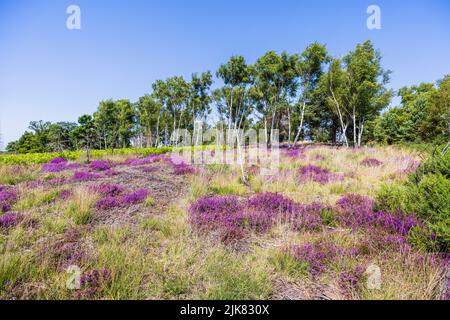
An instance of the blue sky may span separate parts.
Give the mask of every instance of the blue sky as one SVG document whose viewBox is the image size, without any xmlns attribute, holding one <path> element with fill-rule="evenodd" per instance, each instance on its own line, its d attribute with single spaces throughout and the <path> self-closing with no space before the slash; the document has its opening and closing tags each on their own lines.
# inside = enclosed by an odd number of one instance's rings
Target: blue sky
<svg viewBox="0 0 450 320">
<path fill-rule="evenodd" d="M 127 0 L 69 0 L 0 0 L 0 128 L 5 143 L 17 139 L 27 128 L 29 121 L 40 119 L 53 122 L 65 120 L 76 121 L 79 115 L 94 112 L 100 100 L 126 98 L 133 100 L 149 92 L 153 81 L 175 75 L 190 76 L 191 72 L 214 71 L 233 54 L 243 54 L 250 63 L 268 50 L 300 52 L 311 42 L 318 41 L 326 44 L 331 54 L 341 57 L 361 42 L 370 38 L 382 54 L 384 67 L 393 71 L 390 86 L 395 89 L 408 85 L 438 80 L 450 72 L 450 2 L 446 0 L 372 1 L 357 0 L 327 1 L 282 0 L 276 1 L 254 0 Z M 383 29 L 371 31 L 366 28 L 366 8 L 373 3 L 381 7 Z M 70 31 L 66 27 L 66 7 L 76 3 L 81 9 L 81 30 Z"/>
</svg>

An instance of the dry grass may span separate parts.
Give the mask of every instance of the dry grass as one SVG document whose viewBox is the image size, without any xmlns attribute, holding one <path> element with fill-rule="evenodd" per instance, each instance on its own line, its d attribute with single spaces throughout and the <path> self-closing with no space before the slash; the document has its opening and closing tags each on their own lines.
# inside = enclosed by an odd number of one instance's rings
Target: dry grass
<svg viewBox="0 0 450 320">
<path fill-rule="evenodd" d="M 66 210 L 66 214 L 75 224 L 80 225 L 89 223 L 93 217 L 94 208 L 95 204 L 98 199 L 98 195 L 92 192 L 89 188 L 83 187 L 78 187 L 74 189 L 74 190 L 71 198 Z"/>
<path fill-rule="evenodd" d="M 344 248 L 354 248 L 370 235 L 345 229 L 326 227 L 317 231 L 296 232 L 284 224 L 278 223 L 268 232 L 264 234 L 248 232 L 245 238 L 230 245 L 225 245 L 212 235 L 202 234 L 191 228 L 188 219 L 188 208 L 191 202 L 204 195 L 234 195 L 245 198 L 257 192 L 278 192 L 300 203 L 322 202 L 333 205 L 344 193 L 357 193 L 373 197 L 382 184 L 400 182 L 407 177 L 402 172 L 407 165 L 407 158 L 417 158 L 414 154 L 393 148 L 366 148 L 358 150 L 317 147 L 307 150 L 304 157 L 293 159 L 282 156 L 279 174 L 269 177 L 255 173 L 250 176 L 250 188 L 241 183 L 239 166 L 212 165 L 198 168 L 196 175 L 183 177 L 175 176 L 166 168 L 157 173 L 144 174 L 140 168 L 120 168 L 124 173 L 113 181 L 134 189 L 143 185 L 168 187 L 167 180 L 187 184 L 180 187 L 181 198 L 171 199 L 170 203 L 161 202 L 162 191 L 149 190 L 151 195 L 146 202 L 129 208 L 100 212 L 94 208 L 99 196 L 81 183 L 69 185 L 72 195 L 65 201 L 56 197 L 63 188 L 46 187 L 31 189 L 19 184 L 18 189 L 20 198 L 14 208 L 29 219 L 34 219 L 35 224 L 17 226 L 6 233 L 0 233 L 0 297 L 12 297 L 26 299 L 73 299 L 76 293 L 65 288 L 66 272 L 43 262 L 53 257 L 48 244 L 64 240 L 69 230 L 76 230 L 78 236 L 72 240 L 74 247 L 83 248 L 89 253 L 89 260 L 81 266 L 83 272 L 107 268 L 111 273 L 111 280 L 94 299 L 346 299 L 438 299 L 440 294 L 438 289 L 442 280 L 443 270 L 432 258 L 415 251 L 407 252 L 380 251 L 361 257 L 339 259 L 327 266 L 327 272 L 317 279 L 312 279 L 307 266 L 282 254 L 285 247 L 323 240 Z M 338 282 L 340 273 L 360 265 L 367 265 L 372 263 L 380 267 L 382 274 L 381 290 L 369 290 L 364 281 L 357 290 L 344 292 Z M 297 174 L 298 167 L 314 163 L 345 178 L 323 185 L 311 182 L 300 183 Z M 14 180 L 13 168 L 0 166 L 0 177 L 11 182 L 32 180 L 43 176 L 38 167 L 23 168 L 19 178 Z M 366 158 L 376 158 L 384 163 L 378 167 L 364 167 L 359 163 Z M 101 215 L 128 215 L 131 219 L 105 219 Z M 107 159 L 120 162 L 131 156 L 115 156 Z M 16 286 L 6 285 L 8 281 Z M 117 220 L 124 223 L 111 223 Z"/>
</svg>

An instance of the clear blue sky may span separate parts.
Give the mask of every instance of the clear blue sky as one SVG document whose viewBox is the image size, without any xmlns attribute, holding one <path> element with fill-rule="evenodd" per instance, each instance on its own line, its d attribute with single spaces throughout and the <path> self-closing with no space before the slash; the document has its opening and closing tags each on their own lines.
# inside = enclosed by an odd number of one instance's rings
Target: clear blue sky
<svg viewBox="0 0 450 320">
<path fill-rule="evenodd" d="M 450 0 L 398 1 L 362 0 L 322 1 L 284 0 L 276 1 L 254 0 L 130 0 L 126 1 L 86 0 L 0 0 L 0 129 L 3 135 L 4 144 L 19 137 L 27 128 L 29 121 L 41 119 L 54 122 L 64 120 L 76 121 L 79 115 L 94 112 L 100 100 L 126 98 L 133 101 L 150 90 L 153 81 L 175 75 L 190 76 L 191 72 L 214 71 L 233 54 L 243 54 L 250 63 L 268 50 L 300 52 L 311 42 L 318 41 L 326 44 L 331 54 L 341 56 L 366 39 L 371 39 L 382 54 L 384 67 L 393 71 L 391 85 L 394 89 L 422 82 L 432 82 L 450 73 Z M 371 31 L 366 28 L 366 9 L 371 4 L 380 5 L 382 12 L 382 30 Z M 81 30 L 71 31 L 66 28 L 66 9 L 71 3 L 81 7 Z"/>
</svg>

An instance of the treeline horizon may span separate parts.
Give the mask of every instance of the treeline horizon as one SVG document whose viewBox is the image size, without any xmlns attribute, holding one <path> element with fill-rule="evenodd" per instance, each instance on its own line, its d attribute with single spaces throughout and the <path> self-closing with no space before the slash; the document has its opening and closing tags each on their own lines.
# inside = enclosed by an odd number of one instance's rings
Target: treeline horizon
<svg viewBox="0 0 450 320">
<path fill-rule="evenodd" d="M 93 149 L 115 149 L 129 147 L 155 147 L 176 145 L 178 140 L 172 133 L 185 128 L 192 133 L 210 128 L 265 130 L 268 140 L 273 129 L 279 130 L 280 140 L 292 146 L 303 140 L 322 143 L 341 144 L 348 147 L 359 147 L 370 141 L 390 144 L 408 142 L 440 143 L 450 140 L 450 75 L 434 83 L 422 83 L 416 86 L 405 87 L 396 92 L 387 88 L 391 71 L 383 69 L 381 63 L 382 57 L 370 41 L 365 41 L 342 58 L 331 57 L 324 45 L 317 42 L 312 43 L 301 53 L 292 54 L 269 51 L 252 64 L 248 64 L 244 57 L 239 55 L 233 56 L 213 74 L 223 84 L 217 89 L 211 89 L 214 79 L 212 71 L 194 73 L 188 81 L 180 75 L 153 82 L 151 93 L 143 95 L 135 103 L 127 99 L 101 101 L 96 112 L 79 116 L 78 122 L 57 122 L 31 121 L 28 130 L 19 139 L 8 144 L 5 151 L 15 153 L 54 152 L 68 150 Z M 401 97 L 400 105 L 387 110 L 394 95 Z M 218 121 L 214 123 L 207 121 L 213 110 L 219 115 Z"/>
</svg>

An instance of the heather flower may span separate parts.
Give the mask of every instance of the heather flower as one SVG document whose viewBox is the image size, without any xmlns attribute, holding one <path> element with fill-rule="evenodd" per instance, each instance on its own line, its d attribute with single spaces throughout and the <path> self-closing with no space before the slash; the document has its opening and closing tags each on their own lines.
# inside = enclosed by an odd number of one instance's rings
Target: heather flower
<svg viewBox="0 0 450 320">
<path fill-rule="evenodd" d="M 373 212 L 374 201 L 370 198 L 354 194 L 350 194 L 343 197 L 337 202 L 336 206 L 339 213 L 337 216 L 339 221 L 348 227 L 357 228 L 373 226 L 375 227 L 379 227 L 388 232 L 406 236 L 413 227 L 419 224 L 417 218 L 413 215 L 405 215 L 400 212 L 393 213 L 387 212 Z"/>
<path fill-rule="evenodd" d="M 420 165 L 420 162 L 413 159 L 409 157 L 406 157 L 404 161 L 406 162 L 406 165 L 404 165 L 402 171 L 401 169 L 401 173 L 407 174 L 412 173 L 416 171 Z"/>
<path fill-rule="evenodd" d="M 150 164 L 161 161 L 166 157 L 162 155 L 151 155 L 144 158 L 140 158 L 128 159 L 123 162 L 122 165 L 137 166 Z"/>
<path fill-rule="evenodd" d="M 125 165 L 134 166 L 142 165 L 146 164 L 146 163 L 144 159 L 128 159 L 121 163 L 121 165 Z"/>
<path fill-rule="evenodd" d="M 12 205 L 17 199 L 17 194 L 15 190 L 13 190 L 3 189 L 0 193 L 0 213 L 2 212 L 6 212 L 10 210 Z"/>
<path fill-rule="evenodd" d="M 337 201 L 336 206 L 338 213 L 338 218 L 344 225 L 349 226 L 358 226 L 364 223 L 366 217 L 370 215 L 372 211 L 374 206 L 374 202 L 371 198 L 363 196 L 356 194 L 347 194 Z"/>
<path fill-rule="evenodd" d="M 95 160 L 97 161 L 92 161 L 90 164 L 90 168 L 95 171 L 105 171 L 110 169 L 111 167 L 109 163 L 109 162 L 102 160 Z"/>
<path fill-rule="evenodd" d="M 60 199 L 65 200 L 69 199 L 71 197 L 72 193 L 70 190 L 64 190 L 59 193 L 59 197 Z"/>
<path fill-rule="evenodd" d="M 356 290 L 359 288 L 361 280 L 362 280 L 364 275 L 365 271 L 364 267 L 360 266 L 358 266 L 354 269 L 349 271 L 345 271 L 340 273 L 339 281 L 339 285 L 343 290 L 347 292 L 351 292 Z"/>
<path fill-rule="evenodd" d="M 258 166 L 254 165 L 253 165 L 249 167 L 247 171 L 250 176 L 255 176 L 260 173 L 260 168 Z"/>
<path fill-rule="evenodd" d="M 101 177 L 97 174 L 87 172 L 83 171 L 78 171 L 77 173 L 76 171 L 72 177 L 72 180 L 82 181 L 86 181 L 93 180 L 100 178 Z"/>
<path fill-rule="evenodd" d="M 136 191 L 126 195 L 124 195 L 122 201 L 124 205 L 128 205 L 135 204 L 142 202 L 147 198 L 148 194 L 149 194 L 147 190 L 143 189 L 140 189 Z"/>
<path fill-rule="evenodd" d="M 120 174 L 120 172 L 110 169 L 108 171 L 107 169 L 104 173 L 105 176 L 109 177 L 116 176 Z"/>
<path fill-rule="evenodd" d="M 229 229 L 231 230 L 240 228 L 243 217 L 243 205 L 236 197 L 230 196 L 217 196 L 213 197 L 202 197 L 190 206 L 189 211 L 189 221 L 196 227 L 202 230 Z"/>
<path fill-rule="evenodd" d="M 381 252 L 396 252 L 408 250 L 410 249 L 408 242 L 407 236 L 400 235 L 396 234 L 392 234 L 381 229 L 372 226 L 368 226 L 364 231 L 366 236 L 360 240 L 357 246 L 357 253 L 361 255 L 367 255 L 378 254 Z"/>
<path fill-rule="evenodd" d="M 67 160 L 65 158 L 61 157 L 56 157 L 58 158 L 55 158 L 49 161 L 50 164 L 56 164 L 63 163 L 67 163 Z"/>
<path fill-rule="evenodd" d="M 323 210 L 327 210 L 329 209 L 319 202 L 315 202 L 307 205 L 301 205 L 299 204 L 295 205 L 291 213 L 287 216 L 287 220 L 290 226 L 294 229 L 299 231 L 304 230 L 315 230 L 319 229 L 322 225 L 322 221 L 321 214 Z"/>
<path fill-rule="evenodd" d="M 327 159 L 322 155 L 318 154 L 317 154 L 313 156 L 313 160 L 318 161 L 323 161 Z"/>
<path fill-rule="evenodd" d="M 369 223 L 382 228 L 387 231 L 398 234 L 404 236 L 408 234 L 411 229 L 419 224 L 415 216 L 413 215 L 405 215 L 400 212 L 393 213 L 385 212 L 374 212 L 367 217 L 368 224 Z"/>
<path fill-rule="evenodd" d="M 443 300 L 447 300 L 446 301 L 450 300 L 450 280 L 447 280 L 446 292 L 444 293 Z"/>
<path fill-rule="evenodd" d="M 63 184 L 67 182 L 67 179 L 63 177 L 59 177 L 61 178 L 54 178 L 47 181 L 50 184 L 54 186 L 55 185 L 59 185 Z"/>
<path fill-rule="evenodd" d="M 287 251 L 287 253 L 294 257 L 297 261 L 301 262 L 308 263 L 309 270 L 312 276 L 315 277 L 319 276 L 326 271 L 327 265 L 338 257 L 345 255 L 345 250 L 331 243 L 321 241 L 302 245 L 294 245 L 290 247 Z"/>
<path fill-rule="evenodd" d="M 43 165 L 42 170 L 44 172 L 59 172 L 65 170 L 67 162 L 67 160 L 61 157 L 59 157 L 51 160 L 46 164 Z"/>
<path fill-rule="evenodd" d="M 374 158 L 366 158 L 360 163 L 362 166 L 371 167 L 377 167 L 383 165 L 383 162 L 380 161 Z"/>
<path fill-rule="evenodd" d="M 303 156 L 303 150 L 302 150 L 298 148 L 290 148 L 284 151 L 284 155 L 287 157 L 294 158 L 298 158 L 302 156 Z"/>
<path fill-rule="evenodd" d="M 68 163 L 67 165 L 66 163 L 65 170 L 71 170 L 78 169 L 83 167 L 83 165 L 78 163 Z"/>
<path fill-rule="evenodd" d="M 96 204 L 96 208 L 106 210 L 116 207 L 121 207 L 135 204 L 143 202 L 147 197 L 149 193 L 144 189 L 140 189 L 136 191 L 122 196 L 120 195 L 109 195 L 99 200 Z M 121 189 L 116 189 L 115 192 L 122 191 Z M 110 190 L 106 190 L 106 187 L 104 191 L 112 191 Z"/>
<path fill-rule="evenodd" d="M 151 155 L 145 158 L 149 163 L 153 163 L 162 161 L 167 158 L 166 157 L 165 155 Z"/>
<path fill-rule="evenodd" d="M 198 228 L 212 230 L 219 228 L 226 229 L 250 229 L 259 232 L 266 232 L 277 222 L 288 222 L 297 230 L 303 229 L 314 230 L 321 226 L 321 217 L 320 213 L 323 206 L 319 204 L 313 204 L 305 206 L 296 204 L 288 198 L 276 193 L 259 193 L 247 200 L 240 201 L 235 197 L 204 197 L 200 199 L 190 207 L 190 222 Z"/>
<path fill-rule="evenodd" d="M 145 173 L 151 173 L 156 171 L 160 168 L 159 167 L 153 166 L 149 167 L 145 167 L 141 170 Z"/>
<path fill-rule="evenodd" d="M 15 226 L 18 223 L 19 219 L 19 215 L 14 213 L 6 213 L 0 216 L 0 229 L 8 229 Z"/>
<path fill-rule="evenodd" d="M 27 181 L 22 184 L 28 189 L 34 189 L 40 187 L 41 187 L 45 184 L 44 181 L 40 180 L 35 180 L 31 181 Z"/>
<path fill-rule="evenodd" d="M 43 173 L 44 172 L 53 173 L 64 171 L 66 168 L 66 163 L 64 162 L 60 162 L 62 163 L 52 163 L 44 164 L 42 168 Z"/>
<path fill-rule="evenodd" d="M 122 206 L 122 199 L 121 197 L 111 196 L 107 196 L 97 201 L 96 205 L 97 209 L 106 210 L 113 208 Z"/>
<path fill-rule="evenodd" d="M 324 169 L 318 166 L 312 165 L 306 165 L 308 166 L 304 166 L 299 169 L 299 176 L 302 181 L 313 181 L 321 184 L 325 184 L 329 182 L 333 179 L 333 175 L 326 169 Z"/>
<path fill-rule="evenodd" d="M 279 219 L 291 213 L 295 203 L 291 199 L 286 198 L 279 194 L 273 193 L 261 193 L 254 196 L 247 201 L 244 216 L 247 226 L 257 231 L 264 232 L 268 231 L 273 224 Z"/>
<path fill-rule="evenodd" d="M 13 190 L 3 189 L 5 190 L 0 191 L 0 202 L 12 202 L 16 200 L 17 198 L 17 193 Z"/>
<path fill-rule="evenodd" d="M 51 173 L 55 173 L 68 170 L 73 170 L 82 167 L 82 165 L 77 163 L 68 163 L 67 159 L 61 158 L 56 158 L 45 164 L 41 167 L 43 172 Z"/>
<path fill-rule="evenodd" d="M 80 288 L 75 295 L 77 299 L 91 299 L 98 298 L 103 292 L 104 287 L 110 285 L 112 280 L 111 271 L 105 268 L 104 269 L 96 270 L 87 273 L 83 273 L 80 278 Z"/>
<path fill-rule="evenodd" d="M 172 164 L 173 169 L 175 174 L 179 175 L 183 175 L 195 173 L 195 168 L 189 165 L 184 162 L 183 162 L 176 164 Z"/>
<path fill-rule="evenodd" d="M 67 160 L 66 159 L 62 157 L 57 157 L 59 158 L 55 158 L 49 161 L 48 163 L 54 164 L 61 163 L 67 163 Z"/>
<path fill-rule="evenodd" d="M 95 185 L 90 187 L 91 190 L 105 196 L 114 196 L 118 195 L 123 192 L 124 192 L 125 188 L 120 185 L 114 184 L 102 184 L 98 185 Z"/>
<path fill-rule="evenodd" d="M 283 212 L 292 211 L 293 205 L 294 207 L 294 202 L 288 198 L 276 193 L 259 193 L 248 200 L 248 205 L 249 207 L 270 212 Z"/>
</svg>

